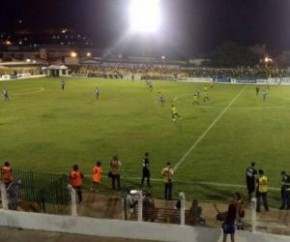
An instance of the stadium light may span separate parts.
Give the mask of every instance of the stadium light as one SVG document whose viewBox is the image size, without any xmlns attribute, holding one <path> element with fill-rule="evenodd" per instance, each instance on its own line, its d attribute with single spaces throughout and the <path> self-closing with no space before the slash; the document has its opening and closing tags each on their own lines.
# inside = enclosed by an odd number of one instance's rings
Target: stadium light
<svg viewBox="0 0 290 242">
<path fill-rule="evenodd" d="M 74 58 L 77 57 L 77 53 L 74 51 L 73 50 L 70 54 L 70 57 Z"/>
<path fill-rule="evenodd" d="M 131 3 L 129 9 L 129 13 L 131 26 L 130 30 L 131 32 L 148 33 L 152 33 L 157 31 L 159 27 L 160 23 L 160 15 L 159 0 L 131 0 Z"/>
</svg>

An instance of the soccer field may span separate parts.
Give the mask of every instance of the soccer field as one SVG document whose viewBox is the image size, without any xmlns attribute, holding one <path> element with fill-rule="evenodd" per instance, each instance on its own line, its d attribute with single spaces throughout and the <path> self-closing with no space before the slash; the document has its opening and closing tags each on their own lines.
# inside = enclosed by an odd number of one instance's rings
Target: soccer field
<svg viewBox="0 0 290 242">
<path fill-rule="evenodd" d="M 143 81 L 134 81 L 94 79 L 66 79 L 65 91 L 61 91 L 60 79 L 42 79 L 0 82 L 1 91 L 5 86 L 9 90 L 10 101 L 0 101 L 0 157 L 2 161 L 9 160 L 15 169 L 32 170 L 69 173 L 72 165 L 77 163 L 85 174 L 90 174 L 93 166 L 97 160 L 102 161 L 104 172 L 108 171 L 110 158 L 117 153 L 122 163 L 123 175 L 130 179 L 141 176 L 141 159 L 147 150 L 150 154 L 152 178 L 160 179 L 160 171 L 167 161 L 171 162 L 175 170 L 176 185 L 174 189 L 175 195 L 180 191 L 185 191 L 188 197 L 197 197 L 207 200 L 223 199 L 237 190 L 245 193 L 245 189 L 238 185 L 244 185 L 244 171 L 251 161 L 256 161 L 258 169 L 264 169 L 270 180 L 270 186 L 279 188 L 281 170 L 289 171 L 290 119 L 290 86 L 271 86 L 266 101 L 262 101 L 262 94 L 256 96 L 254 85 L 228 85 L 216 84 L 213 88 L 209 88 L 209 100 L 205 103 L 200 99 L 200 105 L 192 104 L 194 92 L 198 87 L 203 95 L 204 83 L 186 83 L 162 81 L 153 81 L 153 91 L 149 90 Z M 174 101 L 182 120 L 171 121 L 171 106 Z M 163 93 L 165 100 L 163 105 L 158 102 L 158 91 Z M 279 197 L 278 191 L 271 191 L 270 198 L 277 201 Z M 100 87 L 100 99 L 96 100 L 94 89 Z M 153 187 L 159 194 L 160 184 L 155 187 L 153 182 Z M 156 184 L 160 183 L 157 179 Z"/>
</svg>

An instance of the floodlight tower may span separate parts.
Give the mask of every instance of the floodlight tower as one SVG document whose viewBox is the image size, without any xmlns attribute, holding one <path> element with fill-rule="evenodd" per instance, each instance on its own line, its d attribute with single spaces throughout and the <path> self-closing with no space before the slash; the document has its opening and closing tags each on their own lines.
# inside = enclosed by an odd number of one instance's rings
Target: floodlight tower
<svg viewBox="0 0 290 242">
<path fill-rule="evenodd" d="M 148 33 L 152 33 L 156 32 L 159 28 L 160 22 L 160 15 L 159 0 L 131 0 L 131 3 L 129 7 L 129 14 L 131 27 L 130 30 L 131 32 Z"/>
</svg>

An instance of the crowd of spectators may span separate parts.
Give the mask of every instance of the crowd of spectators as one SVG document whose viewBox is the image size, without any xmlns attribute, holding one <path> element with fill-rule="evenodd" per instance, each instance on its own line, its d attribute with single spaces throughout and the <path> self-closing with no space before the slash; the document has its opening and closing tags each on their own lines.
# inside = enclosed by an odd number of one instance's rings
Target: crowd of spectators
<svg viewBox="0 0 290 242">
<path fill-rule="evenodd" d="M 97 77 L 122 79 L 126 76 L 130 76 L 133 80 L 135 75 L 142 77 L 139 79 L 148 79 L 155 80 L 162 79 L 169 80 L 167 79 L 175 80 L 189 77 L 194 78 L 216 78 L 218 77 L 240 79 L 256 79 L 272 77 L 289 77 L 289 72 L 285 69 L 271 68 L 267 68 L 263 66 L 249 67 L 225 68 L 197 67 L 181 64 L 152 63 L 126 63 L 104 62 L 103 63 L 82 65 L 78 70 L 78 74 L 90 77 Z"/>
</svg>

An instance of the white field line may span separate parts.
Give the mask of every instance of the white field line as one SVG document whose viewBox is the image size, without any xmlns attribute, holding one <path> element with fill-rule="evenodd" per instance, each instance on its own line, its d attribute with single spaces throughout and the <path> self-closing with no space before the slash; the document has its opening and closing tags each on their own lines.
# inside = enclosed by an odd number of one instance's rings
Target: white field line
<svg viewBox="0 0 290 242">
<path fill-rule="evenodd" d="M 188 156 L 196 147 L 203 139 L 214 126 L 219 120 L 227 111 L 235 101 L 236 101 L 247 86 L 244 86 L 241 90 L 231 101 L 223 110 L 208 127 L 204 132 L 194 143 L 189 149 L 183 156 L 175 165 L 173 168 L 173 169 L 175 172 L 184 161 Z"/>
<path fill-rule="evenodd" d="M 173 98 L 173 102 L 177 101 L 179 98 L 187 96 L 193 96 L 193 94 L 182 94 L 184 95 L 180 95 Z"/>
<path fill-rule="evenodd" d="M 188 182 L 188 185 L 195 185 L 193 184 L 201 185 L 205 185 L 221 187 L 231 187 L 242 188 L 246 188 L 246 186 L 245 185 L 235 184 L 220 183 L 212 182 Z M 163 182 L 163 179 L 157 178 L 150 178 L 151 181 L 162 182 Z M 127 178 L 137 180 L 141 180 L 141 177 L 124 177 L 125 179 Z M 280 188 L 272 187 L 268 187 L 269 190 L 280 190 Z M 84 175 L 87 177 L 91 177 L 91 175 Z"/>
</svg>

